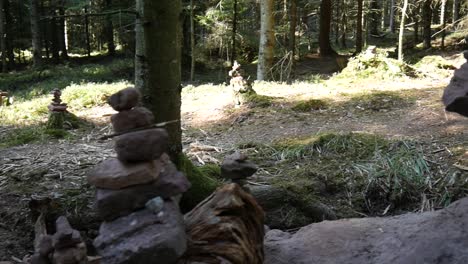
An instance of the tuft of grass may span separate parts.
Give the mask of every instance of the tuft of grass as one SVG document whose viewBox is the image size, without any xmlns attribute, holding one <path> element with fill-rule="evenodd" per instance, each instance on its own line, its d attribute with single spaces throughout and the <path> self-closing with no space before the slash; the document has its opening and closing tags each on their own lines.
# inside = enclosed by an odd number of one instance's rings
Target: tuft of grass
<svg viewBox="0 0 468 264">
<path fill-rule="evenodd" d="M 62 100 L 67 103 L 70 108 L 78 110 L 80 109 L 87 108 L 104 105 L 107 103 L 107 98 L 114 93 L 131 85 L 130 83 L 123 81 L 122 82 L 112 83 L 92 83 L 72 84 L 64 89 L 62 93 Z"/>
<path fill-rule="evenodd" d="M 43 125 L 32 125 L 34 126 L 29 126 L 18 128 L 13 129 L 8 131 L 0 136 L 0 148 L 6 148 L 37 142 L 43 141 L 49 139 L 65 138 L 69 139 L 73 136 L 65 130 L 61 129 L 48 129 Z"/>
<path fill-rule="evenodd" d="M 294 111 L 299 112 L 309 112 L 313 110 L 320 110 L 325 109 L 328 107 L 328 103 L 323 100 L 317 99 L 309 99 L 311 100 L 300 101 L 295 104 L 291 109 Z"/>
<path fill-rule="evenodd" d="M 254 159 L 275 168 L 264 168 L 271 172 L 277 171 L 281 175 L 272 179 L 273 184 L 295 193 L 305 202 L 318 200 L 335 209 L 338 217 L 356 217 L 364 215 L 396 214 L 402 212 L 443 207 L 458 198 L 468 195 L 468 181 L 455 172 L 442 171 L 437 164 L 429 162 L 422 145 L 415 141 L 403 140 L 387 140 L 377 135 L 357 133 L 341 134 L 328 133 L 299 138 L 293 138 L 276 142 L 270 146 L 257 146 L 258 153 Z"/>
<path fill-rule="evenodd" d="M 205 164 L 205 165 L 198 167 L 198 168 L 202 174 L 206 175 L 211 178 L 216 179 L 222 179 L 221 176 L 221 168 L 219 165 L 213 164 Z"/>
<path fill-rule="evenodd" d="M 243 95 L 246 103 L 251 106 L 254 107 L 265 108 L 271 106 L 274 100 L 274 98 L 269 96 L 262 95 L 255 93 L 249 93 L 245 95 Z"/>
</svg>

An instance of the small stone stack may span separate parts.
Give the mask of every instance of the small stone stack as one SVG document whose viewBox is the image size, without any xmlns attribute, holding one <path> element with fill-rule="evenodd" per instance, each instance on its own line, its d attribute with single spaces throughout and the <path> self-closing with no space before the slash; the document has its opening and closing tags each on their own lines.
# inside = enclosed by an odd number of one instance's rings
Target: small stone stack
<svg viewBox="0 0 468 264">
<path fill-rule="evenodd" d="M 31 264 L 46 264 L 55 263 L 60 264 L 64 263 L 71 264 L 83 264 L 88 263 L 87 251 L 86 246 L 80 235 L 79 231 L 73 229 L 70 225 L 66 217 L 62 216 L 56 220 L 56 233 L 53 235 L 47 235 L 45 234 L 40 237 L 35 245 L 35 252 L 30 261 Z"/>
<path fill-rule="evenodd" d="M 168 146 L 168 135 L 166 130 L 153 127 L 154 117 L 148 109 L 137 106 L 141 97 L 137 89 L 127 88 L 111 96 L 108 101 L 111 106 L 119 112 L 110 118 L 115 132 L 122 135 L 117 137 L 115 144 L 117 158 L 112 158 L 104 161 L 95 167 L 88 175 L 88 182 L 97 187 L 95 205 L 99 215 L 105 222 L 100 225 L 99 236 L 93 241 L 103 264 L 110 263 L 152 263 L 156 261 L 161 264 L 174 262 L 186 251 L 186 236 L 183 221 L 183 217 L 178 207 L 177 198 L 190 187 L 190 183 L 182 173 L 178 171 L 165 152 Z"/>
<path fill-rule="evenodd" d="M 54 98 L 48 107 L 49 111 L 49 118 L 46 126 L 50 129 L 63 129 L 63 127 L 65 116 L 65 112 L 67 112 L 67 104 L 63 103 L 61 99 L 61 91 L 58 89 L 54 89 L 51 94 L 52 94 Z"/>
<path fill-rule="evenodd" d="M 245 102 L 245 100 L 244 96 L 246 96 L 250 94 L 255 94 L 255 92 L 252 87 L 250 83 L 246 80 L 244 79 L 243 74 L 243 70 L 239 68 L 242 66 L 236 61 L 234 61 L 234 64 L 228 74 L 231 78 L 230 83 L 231 89 L 232 87 L 233 98 L 235 106 L 237 107 L 241 105 Z"/>
<path fill-rule="evenodd" d="M 230 180 L 234 183 L 238 184 L 242 187 L 246 184 L 246 180 L 255 173 L 258 169 L 257 165 L 252 162 L 248 160 L 248 156 L 239 152 L 234 152 L 236 153 L 226 156 L 221 166 L 221 176 L 226 179 Z"/>
</svg>

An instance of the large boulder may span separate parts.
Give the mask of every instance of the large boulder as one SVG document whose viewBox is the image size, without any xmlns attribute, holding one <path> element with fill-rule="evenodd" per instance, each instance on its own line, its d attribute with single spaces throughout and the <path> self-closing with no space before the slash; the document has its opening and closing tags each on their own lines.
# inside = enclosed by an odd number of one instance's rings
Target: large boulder
<svg viewBox="0 0 468 264">
<path fill-rule="evenodd" d="M 443 97 L 442 99 L 447 111 L 455 112 L 468 117 L 468 62 L 465 62 L 459 69 L 455 70 L 454 75 L 446 89 L 444 91 Z M 465 59 L 468 59 L 468 51 L 464 52 Z"/>
<path fill-rule="evenodd" d="M 399 216 L 382 218 L 347 219 L 335 221 L 326 221 L 301 228 L 297 233 L 292 234 L 276 230 L 269 231 L 265 238 L 265 263 L 274 264 L 316 263 L 325 264 L 345 263 L 350 264 L 372 263 L 387 264 L 409 264 L 418 263 L 433 264 L 468 263 L 468 197 L 452 204 L 448 208 L 433 212 L 419 213 L 411 213 Z"/>
<path fill-rule="evenodd" d="M 163 210 L 156 212 L 149 209 L 144 209 L 123 217 L 117 219 L 111 222 L 105 222 L 100 226 L 99 235 L 94 241 L 94 245 L 102 258 L 101 263 L 112 264 L 124 263 L 127 264 L 158 263 L 165 264 L 175 263 L 185 252 L 187 245 L 185 229 L 182 215 L 177 205 L 174 201 L 170 200 L 164 202 Z"/>
</svg>

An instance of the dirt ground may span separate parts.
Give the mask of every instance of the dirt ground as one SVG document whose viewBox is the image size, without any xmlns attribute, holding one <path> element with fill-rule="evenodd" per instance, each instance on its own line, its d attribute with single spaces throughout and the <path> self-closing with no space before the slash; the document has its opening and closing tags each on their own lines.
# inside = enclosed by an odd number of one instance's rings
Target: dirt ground
<svg viewBox="0 0 468 264">
<path fill-rule="evenodd" d="M 289 86 L 285 84 L 269 85 L 259 85 L 255 88 L 259 94 L 275 97 L 272 107 L 265 108 L 233 107 L 228 86 L 212 86 L 206 89 L 190 87 L 184 88 L 182 114 L 183 118 L 184 144 L 186 151 L 190 151 L 190 144 L 195 143 L 217 147 L 221 151 L 215 155 L 219 158 L 242 143 L 253 142 L 268 144 L 278 139 L 314 134 L 322 132 L 362 132 L 379 134 L 389 138 L 411 138 L 425 142 L 429 145 L 435 142 L 449 152 L 451 147 L 461 145 L 466 142 L 468 119 L 444 111 L 440 98 L 449 79 L 404 79 L 397 81 L 371 81 L 355 84 L 320 83 L 311 86 L 298 83 Z M 0 150 L 0 260 L 8 260 L 21 259 L 32 251 L 32 218 L 29 208 L 30 198 L 52 197 L 59 203 L 67 203 L 67 215 L 71 217 L 71 223 L 90 240 L 95 236 L 97 223 L 88 219 L 94 217 L 91 203 L 86 202 L 93 194 L 93 190 L 86 182 L 85 175 L 90 168 L 104 159 L 114 156 L 111 140 L 99 141 L 99 136 L 110 132 L 109 119 L 110 108 L 100 108 L 77 114 L 96 123 L 94 128 L 76 133 L 76 137 L 71 141 L 55 141 L 30 144 Z M 365 92 L 386 91 L 398 91 L 408 93 L 415 97 L 414 103 L 405 107 L 380 111 L 374 111 L 355 105 L 351 107 L 341 103 L 347 101 L 352 94 Z M 304 113 L 292 111 L 291 106 L 299 100 L 312 98 L 331 100 L 339 106 L 323 110 L 316 110 Z M 210 162 L 209 156 L 199 158 L 204 162 Z"/>
</svg>

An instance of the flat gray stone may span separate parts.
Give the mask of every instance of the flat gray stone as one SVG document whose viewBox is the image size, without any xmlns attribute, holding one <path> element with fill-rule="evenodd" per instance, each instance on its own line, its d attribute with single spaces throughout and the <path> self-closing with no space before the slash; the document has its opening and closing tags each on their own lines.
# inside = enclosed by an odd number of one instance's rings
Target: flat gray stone
<svg viewBox="0 0 468 264">
<path fill-rule="evenodd" d="M 115 143 L 115 150 L 116 150 L 118 159 L 124 162 L 133 162 L 148 161 L 157 159 L 167 150 L 169 137 L 165 129 L 155 128 L 157 129 L 151 129 L 128 133 L 122 135 L 118 137 Z"/>
<path fill-rule="evenodd" d="M 185 253 L 187 246 L 187 241 L 183 219 L 178 207 L 172 200 L 165 201 L 163 210 L 157 214 L 146 209 L 135 212 L 127 216 L 119 218 L 111 222 L 105 222 L 101 225 L 98 236 L 93 243 L 98 253 L 102 258 L 100 263 L 114 264 L 169 263 L 174 263 Z"/>
<path fill-rule="evenodd" d="M 168 156 L 164 154 L 162 158 L 166 156 L 166 162 L 157 180 L 147 184 L 137 185 L 118 190 L 100 189 L 98 188 L 96 192 L 95 207 L 98 214 L 104 220 L 109 221 L 121 216 L 127 215 L 136 210 L 144 207 L 147 201 L 155 197 L 159 196 L 165 199 L 178 195 L 187 191 L 190 187 L 190 183 L 184 175 L 176 169 L 175 165 L 170 162 Z"/>
<path fill-rule="evenodd" d="M 111 158 L 100 163 L 88 173 L 87 179 L 89 183 L 99 188 L 112 189 L 116 190 L 135 185 L 148 183 L 153 181 L 158 178 L 163 165 L 160 160 L 155 160 L 137 163 L 126 163 L 114 158 Z"/>
<path fill-rule="evenodd" d="M 226 156 L 221 166 L 221 176 L 228 179 L 234 180 L 245 179 L 249 177 L 255 173 L 259 169 L 253 162 L 249 161 L 247 156 L 236 151 L 236 153 Z"/>
</svg>

